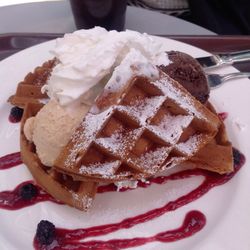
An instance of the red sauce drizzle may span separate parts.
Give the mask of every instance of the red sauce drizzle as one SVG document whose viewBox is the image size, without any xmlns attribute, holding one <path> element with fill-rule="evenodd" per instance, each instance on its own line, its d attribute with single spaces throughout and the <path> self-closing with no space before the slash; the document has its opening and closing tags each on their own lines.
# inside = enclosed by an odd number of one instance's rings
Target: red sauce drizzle
<svg viewBox="0 0 250 250">
<path fill-rule="evenodd" d="M 21 164 L 22 164 L 21 156 L 20 152 L 15 152 L 17 153 L 13 153 L 6 155 L 2 157 L 0 157 L 0 170 L 3 170 L 17 166 Z"/>
<path fill-rule="evenodd" d="M 29 206 L 33 205 L 40 202 L 47 201 L 52 201 L 56 203 L 58 203 L 55 199 L 39 187 L 40 186 L 35 185 L 33 181 L 27 181 L 18 185 L 14 190 L 8 191 L 4 191 L 0 192 L 0 207 L 1 209 L 14 210 L 20 209 Z M 20 190 L 24 185 L 28 184 L 31 183 L 36 186 L 38 193 L 36 196 L 28 200 L 25 200 L 21 198 L 20 194 Z"/>
<path fill-rule="evenodd" d="M 203 183 L 197 188 L 186 195 L 181 197 L 177 200 L 168 204 L 167 203 L 168 207 L 164 209 L 163 213 L 174 210 L 180 207 L 197 199 L 203 195 L 215 186 L 221 185 L 225 183 L 231 179 L 238 171 L 245 162 L 245 158 L 238 150 L 234 149 L 234 155 L 238 154 L 237 160 L 234 165 L 235 170 L 231 173 L 226 175 L 221 175 L 204 170 L 198 169 L 191 170 L 187 170 L 176 173 L 169 176 L 163 176 L 155 177 L 150 179 L 146 182 L 138 181 L 138 187 L 146 188 L 153 184 L 164 184 L 170 180 L 175 180 L 189 178 L 193 176 L 205 176 Z M 20 184 L 12 190 L 4 191 L 0 192 L 0 208 L 5 209 L 12 210 L 16 210 L 25 207 L 30 206 L 43 201 L 49 201 L 61 204 L 50 195 L 45 192 L 41 188 L 31 181 L 27 181 Z M 37 187 L 38 192 L 37 196 L 29 200 L 22 200 L 19 195 L 19 191 L 22 186 L 29 183 L 31 183 Z M 98 193 L 103 193 L 107 192 L 116 191 L 117 187 L 113 184 L 98 187 Z M 10 157 L 12 154 L 15 158 L 18 153 L 14 153 L 7 156 L 13 167 L 14 163 L 19 164 L 16 160 L 11 161 Z M 120 190 L 121 192 L 128 191 L 130 188 L 124 188 Z M 1 158 L 5 161 L 5 157 L 1 157 L 0 160 L 0 166 L 3 166 L 5 164 L 1 164 Z"/>
<path fill-rule="evenodd" d="M 201 185 L 189 193 L 175 200 L 170 202 L 159 208 L 151 210 L 143 214 L 133 217 L 125 219 L 121 222 L 87 228 L 71 230 L 56 228 L 56 239 L 48 246 L 40 245 L 35 236 L 34 240 L 34 245 L 35 249 L 82 249 L 120 249 L 138 246 L 154 241 L 169 242 L 179 240 L 190 236 L 201 230 L 204 226 L 206 222 L 205 216 L 200 211 L 192 211 L 187 214 L 181 227 L 173 230 L 162 232 L 151 237 L 127 239 L 114 239 L 106 241 L 94 241 L 81 242 L 79 241 L 89 237 L 102 236 L 121 229 L 128 229 L 138 224 L 143 223 L 158 217 L 170 211 L 173 211 L 197 199 L 202 196 L 215 186 L 221 185 L 229 181 L 239 170 L 245 162 L 245 157 L 238 151 L 234 149 L 234 172 L 225 175 L 221 175 L 203 170 L 188 170 L 173 174 L 167 177 L 163 176 L 154 178 L 150 180 L 148 185 L 145 183 L 139 183 L 139 186 L 146 187 L 152 183 L 163 184 L 170 180 L 174 180 L 186 178 L 193 176 L 201 175 L 205 177 L 205 178 Z M 111 185 L 99 187 L 99 193 L 113 191 L 114 187 Z"/>
<path fill-rule="evenodd" d="M 164 184 L 170 180 L 175 180 L 189 178 L 193 176 L 205 176 L 204 180 L 202 184 L 194 190 L 188 194 L 188 197 L 192 199 L 198 195 L 197 199 L 202 196 L 212 188 L 216 186 L 221 185 L 229 181 L 239 170 L 243 166 L 245 162 L 245 157 L 237 149 L 233 149 L 234 154 L 235 158 L 234 163 L 234 171 L 228 174 L 222 175 L 212 172 L 200 169 L 195 169 L 178 172 L 168 176 L 161 176 L 148 179 L 147 182 L 138 181 L 137 187 L 146 188 L 152 184 Z M 113 184 L 101 186 L 98 187 L 98 193 L 103 193 L 107 192 L 116 191 L 117 187 Z M 120 193 L 121 192 L 129 190 L 129 188 L 124 188 L 120 189 Z"/>
<path fill-rule="evenodd" d="M 234 172 L 225 175 L 221 175 L 207 171 L 198 169 L 192 170 L 187 170 L 176 173 L 169 176 L 162 176 L 149 179 L 147 182 L 139 182 L 138 187 L 145 188 L 153 184 L 163 184 L 170 180 L 175 180 L 187 178 L 194 176 L 204 176 L 204 181 L 195 189 L 189 193 L 175 200 L 170 202 L 159 208 L 151 210 L 143 214 L 133 217 L 125 219 L 121 222 L 82 229 L 69 230 L 56 228 L 56 239 L 48 246 L 40 245 L 34 237 L 34 247 L 37 249 L 66 249 L 79 249 L 121 249 L 131 247 L 140 246 L 147 243 L 155 241 L 168 242 L 179 240 L 190 236 L 201 230 L 205 226 L 206 220 L 204 215 L 198 211 L 192 211 L 187 214 L 182 225 L 176 229 L 162 232 L 150 237 L 127 239 L 114 239 L 107 241 L 95 241 L 79 242 L 86 238 L 104 235 L 122 229 L 128 229 L 138 224 L 146 222 L 158 217 L 170 211 L 173 211 L 197 199 L 202 196 L 215 186 L 221 185 L 229 181 L 239 170 L 245 162 L 245 158 L 238 150 L 234 149 Z M 12 191 L 4 191 L 0 192 L 0 208 L 12 210 L 18 209 L 44 201 L 50 201 L 58 203 L 55 199 L 41 189 L 40 187 L 36 186 L 38 192 L 36 196 L 28 200 L 22 199 L 20 195 L 20 189 L 24 185 L 31 183 L 35 185 L 32 181 L 27 181 L 20 184 Z M 21 164 L 20 153 L 14 153 L 0 158 L 0 166 L 4 169 Z M 117 190 L 114 185 L 106 185 L 98 188 L 98 194 Z M 126 191 L 129 189 L 124 189 L 121 191 Z"/>
<path fill-rule="evenodd" d="M 222 113 L 218 113 L 219 118 L 223 121 L 228 117 L 228 113 L 226 112 L 220 112 Z"/>
<path fill-rule="evenodd" d="M 35 249 L 51 249 L 56 250 L 63 249 L 86 250 L 93 249 L 111 250 L 115 250 L 133 247 L 140 246 L 152 242 L 157 241 L 166 243 L 176 241 L 190 236 L 198 232 L 205 226 L 206 220 L 205 216 L 201 212 L 197 211 L 191 211 L 185 215 L 183 224 L 179 228 L 162 232 L 159 233 L 150 237 L 144 237 L 128 239 L 114 239 L 106 241 L 95 241 L 95 240 L 84 242 L 78 242 L 88 236 L 85 236 L 89 229 L 65 230 L 67 229 L 56 229 L 56 239 L 48 246 L 40 246 L 37 240 L 34 238 L 34 245 Z M 96 233 L 94 236 L 106 234 L 106 231 L 102 231 L 104 226 L 99 226 L 101 227 L 96 227 Z M 107 228 L 110 225 L 106 225 Z"/>
</svg>

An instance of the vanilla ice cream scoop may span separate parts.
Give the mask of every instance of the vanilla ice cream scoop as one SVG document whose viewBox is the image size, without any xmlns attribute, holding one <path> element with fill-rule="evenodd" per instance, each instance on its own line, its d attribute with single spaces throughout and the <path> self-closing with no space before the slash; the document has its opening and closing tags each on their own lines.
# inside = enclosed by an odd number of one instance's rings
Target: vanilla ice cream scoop
<svg viewBox="0 0 250 250">
<path fill-rule="evenodd" d="M 24 133 L 27 139 L 32 142 L 36 145 L 36 151 L 42 163 L 47 166 L 53 166 L 54 162 L 62 149 L 66 145 L 75 129 L 80 123 L 83 118 L 87 112 L 89 107 L 85 105 L 81 105 L 71 110 L 66 109 L 60 106 L 55 100 L 51 100 L 39 111 L 35 117 L 32 117 L 27 120 L 24 126 Z"/>
</svg>

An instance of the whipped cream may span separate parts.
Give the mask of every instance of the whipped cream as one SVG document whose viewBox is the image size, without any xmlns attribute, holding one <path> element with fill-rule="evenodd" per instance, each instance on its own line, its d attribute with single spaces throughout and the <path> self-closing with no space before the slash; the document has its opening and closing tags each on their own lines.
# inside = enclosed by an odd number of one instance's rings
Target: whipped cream
<svg viewBox="0 0 250 250">
<path fill-rule="evenodd" d="M 80 30 L 71 34 L 67 34 L 62 38 L 57 39 L 56 46 L 52 52 L 59 61 L 52 73 L 47 85 L 43 86 L 43 91 L 46 91 L 48 95 L 51 99 L 56 99 L 62 106 L 66 106 L 75 102 L 80 102 L 85 95 L 89 96 L 99 83 L 103 83 L 104 86 L 111 78 L 113 72 L 118 72 L 120 76 L 123 75 L 125 81 L 126 79 L 125 72 L 122 70 L 119 71 L 119 65 L 124 65 L 123 61 L 132 65 L 135 61 L 133 59 L 137 60 L 142 59 L 145 65 L 147 61 L 155 65 L 168 65 L 170 62 L 162 47 L 162 44 L 157 42 L 149 35 L 127 30 L 122 32 L 112 31 L 108 31 L 100 27 L 96 27 L 88 30 Z M 144 66 L 142 74 L 146 73 Z M 97 88 L 98 92 L 101 90 Z"/>
</svg>

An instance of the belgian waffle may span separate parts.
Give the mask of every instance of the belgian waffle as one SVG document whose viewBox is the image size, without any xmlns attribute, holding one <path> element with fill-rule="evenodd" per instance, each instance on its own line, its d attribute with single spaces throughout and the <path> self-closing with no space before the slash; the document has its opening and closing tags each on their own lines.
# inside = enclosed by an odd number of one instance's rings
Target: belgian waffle
<svg viewBox="0 0 250 250">
<path fill-rule="evenodd" d="M 222 122 L 216 135 L 206 146 L 202 148 L 190 159 L 184 164 L 188 167 L 207 169 L 207 170 L 215 172 L 222 174 L 229 173 L 233 171 L 233 154 L 231 142 L 229 141 L 224 123 Z M 216 114 L 214 107 L 208 102 L 206 105 L 212 112 Z"/>
<path fill-rule="evenodd" d="M 86 211 L 91 205 L 96 192 L 97 183 L 93 182 L 81 181 L 75 181 L 71 176 L 58 172 L 56 169 L 43 165 L 40 161 L 36 153 L 35 145 L 27 140 L 24 134 L 23 129 L 25 121 L 30 117 L 35 116 L 38 111 L 42 108 L 43 104 L 33 103 L 27 103 L 25 107 L 23 116 L 21 124 L 21 134 L 20 138 L 21 154 L 22 159 L 24 163 L 29 169 L 37 183 L 51 195 L 56 199 L 64 203 L 74 207 L 78 209 Z"/>
<path fill-rule="evenodd" d="M 189 159 L 214 138 L 221 123 L 219 119 L 179 84 L 164 73 L 159 70 L 159 76 L 153 79 L 142 76 L 136 76 L 123 83 L 112 82 L 106 85 L 102 93 L 96 100 L 94 104 L 72 136 L 69 142 L 59 156 L 55 163 L 55 168 L 59 171 L 71 175 L 77 180 L 91 179 L 97 181 L 107 181 L 111 182 L 130 179 L 146 178 Z"/>
<path fill-rule="evenodd" d="M 44 166 L 40 161 L 36 153 L 35 145 L 26 139 L 23 132 L 23 127 L 26 120 L 37 113 L 44 104 L 40 104 L 41 95 L 27 95 L 25 91 L 17 91 L 15 96 L 10 99 L 14 105 L 21 104 L 25 109 L 21 125 L 21 152 L 23 161 L 28 167 L 38 184 L 59 201 L 82 210 L 86 210 L 90 207 L 96 192 L 97 182 L 102 181 L 113 182 L 123 180 L 145 178 L 183 161 L 187 167 L 196 168 L 203 168 L 220 173 L 232 172 L 232 147 L 227 137 L 224 123 L 220 122 L 211 104 L 207 104 L 207 109 L 201 104 L 195 100 L 177 83 L 162 72 L 161 77 L 154 80 L 150 80 L 144 77 L 136 77 L 115 91 L 113 86 L 106 86 L 103 92 L 96 101 L 95 104 L 87 115 L 67 146 L 65 150 L 72 153 L 70 146 L 79 146 L 77 164 L 69 172 L 66 168 Z M 47 79 L 56 62 L 52 60 L 44 64 L 26 77 L 23 83 L 36 87 L 38 93 Z M 198 136 L 200 144 L 188 151 L 182 150 L 192 136 Z M 92 141 L 84 140 L 84 132 L 86 128 L 92 128 Z M 19 83 L 18 88 L 25 88 L 25 84 Z M 127 156 L 123 162 L 120 158 L 121 157 Z M 154 165 L 160 158 L 159 165 Z"/>
<path fill-rule="evenodd" d="M 52 70 L 58 61 L 55 59 L 53 59 L 46 62 L 42 65 L 38 67 L 32 72 L 31 72 L 18 84 L 15 95 L 12 95 L 8 100 L 12 105 L 17 106 L 21 108 L 25 108 L 24 107 L 27 102 L 32 103 L 39 103 L 43 101 L 41 100 L 48 98 L 48 97 L 46 93 L 41 93 L 41 88 L 47 81 L 50 75 Z"/>
</svg>

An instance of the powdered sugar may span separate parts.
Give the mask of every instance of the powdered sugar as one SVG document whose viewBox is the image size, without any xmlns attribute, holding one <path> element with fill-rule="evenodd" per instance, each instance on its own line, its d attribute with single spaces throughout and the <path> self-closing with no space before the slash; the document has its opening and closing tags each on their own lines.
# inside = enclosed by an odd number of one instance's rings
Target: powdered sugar
<svg viewBox="0 0 250 250">
<path fill-rule="evenodd" d="M 146 125 L 148 119 L 154 116 L 157 110 L 162 104 L 165 100 L 165 97 L 163 96 L 153 96 L 155 97 L 146 98 L 142 100 L 137 100 L 130 106 L 118 106 L 117 109 L 121 111 L 124 111 L 139 121 L 141 126 Z"/>
<path fill-rule="evenodd" d="M 114 153 L 119 151 L 120 152 L 124 152 L 124 149 L 126 145 L 127 141 L 122 135 L 121 133 L 117 132 L 116 131 L 111 137 L 99 138 L 95 140 L 97 144 L 98 144 L 104 147 L 110 151 L 114 152 Z"/>
<path fill-rule="evenodd" d="M 117 160 L 118 161 L 108 162 L 103 162 L 105 163 L 97 162 L 97 163 L 85 166 L 86 165 L 81 165 L 80 170 L 79 168 L 79 173 L 82 174 L 87 174 L 105 176 L 110 176 L 114 175 L 121 163 L 121 162 Z"/>
<path fill-rule="evenodd" d="M 185 142 L 180 143 L 176 145 L 176 148 L 180 151 L 186 154 L 191 156 L 192 155 L 193 155 L 196 150 L 197 150 L 202 138 L 202 135 L 195 135 L 193 136 L 192 136 Z"/>
<path fill-rule="evenodd" d="M 187 127 L 191 122 L 193 118 L 193 116 L 178 115 L 176 116 L 167 114 L 163 118 L 158 125 L 150 125 L 146 127 L 156 134 L 161 138 L 162 138 L 171 144 L 172 144 L 176 143 L 183 132 L 183 129 Z"/>
<path fill-rule="evenodd" d="M 98 114 L 94 115 L 90 113 L 86 116 L 83 125 L 85 129 L 84 132 L 86 137 L 90 137 L 93 138 L 103 125 L 105 121 L 107 121 L 112 114 L 113 110 L 112 106 L 111 108 L 108 109 Z"/>
<path fill-rule="evenodd" d="M 142 169 L 142 172 L 146 172 L 150 174 L 155 174 L 161 167 L 161 166 L 167 157 L 169 153 L 170 148 L 166 147 L 160 147 L 155 150 L 149 151 L 143 154 L 139 157 L 137 157 L 133 159 L 129 159 L 129 161 L 134 162 Z"/>
<path fill-rule="evenodd" d="M 93 202 L 93 198 L 89 196 L 76 193 L 72 191 L 70 191 L 72 195 L 73 201 L 75 207 L 80 207 L 84 210 L 86 211 L 91 207 Z"/>
<path fill-rule="evenodd" d="M 134 144 L 130 142 L 134 142 L 137 141 L 138 137 L 140 134 L 141 129 L 135 129 L 128 132 L 125 132 L 122 130 L 114 132 L 111 137 L 104 137 L 96 139 L 95 142 L 100 145 L 107 149 L 107 150 L 113 154 L 119 155 L 121 157 L 125 157 L 126 153 L 131 150 Z"/>
<path fill-rule="evenodd" d="M 79 153 L 80 151 L 83 156 L 85 148 L 85 151 L 94 139 L 97 133 L 101 128 L 105 122 L 111 116 L 113 108 L 111 108 L 99 114 L 95 115 L 88 113 L 85 117 L 80 126 L 73 134 L 71 138 L 73 145 L 73 146 L 70 150 L 66 160 L 65 165 L 69 168 L 73 168 L 78 161 L 80 160 Z"/>
<path fill-rule="evenodd" d="M 171 99 L 175 101 L 177 105 L 178 105 L 189 113 L 195 115 L 197 118 L 202 119 L 206 119 L 206 118 L 200 111 L 196 109 L 194 101 L 186 94 L 178 88 L 173 85 L 175 84 L 172 84 L 170 78 L 166 75 L 167 76 L 163 77 L 156 81 L 151 84 L 154 84 L 159 88 Z"/>
</svg>

